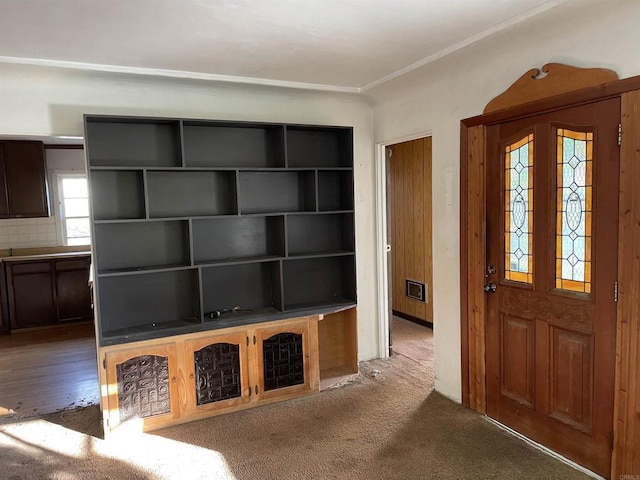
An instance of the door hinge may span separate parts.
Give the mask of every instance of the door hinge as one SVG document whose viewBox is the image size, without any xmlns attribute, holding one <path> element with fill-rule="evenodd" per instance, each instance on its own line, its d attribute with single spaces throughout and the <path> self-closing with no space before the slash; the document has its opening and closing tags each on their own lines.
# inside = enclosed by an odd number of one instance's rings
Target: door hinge
<svg viewBox="0 0 640 480">
<path fill-rule="evenodd" d="M 618 281 L 614 282 L 614 300 L 617 304 L 618 300 L 619 289 L 618 287 Z"/>
<path fill-rule="evenodd" d="M 618 128 L 618 146 L 621 146 L 622 136 L 622 127 L 621 123 L 619 123 Z"/>
</svg>

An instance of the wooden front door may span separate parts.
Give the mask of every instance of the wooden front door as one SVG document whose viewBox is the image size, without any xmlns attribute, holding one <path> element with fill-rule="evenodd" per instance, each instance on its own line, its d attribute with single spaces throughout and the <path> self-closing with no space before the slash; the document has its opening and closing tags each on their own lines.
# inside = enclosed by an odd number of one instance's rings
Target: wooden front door
<svg viewBox="0 0 640 480">
<path fill-rule="evenodd" d="M 608 477 L 611 465 L 616 316 L 619 159 L 618 130 L 620 119 L 620 100 L 612 99 L 492 126 L 487 129 L 487 299 L 486 358 L 487 384 L 487 413 L 500 422 L 600 474 Z"/>
</svg>

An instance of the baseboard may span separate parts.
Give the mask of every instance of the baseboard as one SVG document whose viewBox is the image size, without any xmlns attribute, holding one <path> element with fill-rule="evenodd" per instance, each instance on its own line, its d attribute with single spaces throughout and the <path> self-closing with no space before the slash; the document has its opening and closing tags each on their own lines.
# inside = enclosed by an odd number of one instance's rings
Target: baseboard
<svg viewBox="0 0 640 480">
<path fill-rule="evenodd" d="M 433 330 L 434 327 L 432 322 L 427 321 L 395 310 L 392 310 L 393 315 L 394 315 L 417 324 L 427 327 Z"/>
</svg>

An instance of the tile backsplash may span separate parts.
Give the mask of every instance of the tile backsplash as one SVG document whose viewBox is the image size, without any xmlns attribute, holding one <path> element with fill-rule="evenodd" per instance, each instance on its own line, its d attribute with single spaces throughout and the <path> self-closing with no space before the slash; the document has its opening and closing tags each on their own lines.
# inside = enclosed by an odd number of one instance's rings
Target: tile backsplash
<svg viewBox="0 0 640 480">
<path fill-rule="evenodd" d="M 28 218 L 0 220 L 0 249 L 51 246 L 57 246 L 59 242 L 56 230 L 56 221 L 54 216 L 44 218 L 38 218 L 26 219 Z"/>
</svg>

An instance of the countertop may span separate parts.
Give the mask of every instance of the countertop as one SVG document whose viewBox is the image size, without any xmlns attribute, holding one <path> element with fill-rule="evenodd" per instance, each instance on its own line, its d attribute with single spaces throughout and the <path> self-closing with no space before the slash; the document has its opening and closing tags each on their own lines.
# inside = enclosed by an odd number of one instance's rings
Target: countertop
<svg viewBox="0 0 640 480">
<path fill-rule="evenodd" d="M 87 246 L 75 247 L 70 247 L 61 246 L 57 247 L 22 248 L 8 249 L 0 249 L 0 261 L 7 261 L 5 262 L 16 261 L 43 260 L 62 258 L 72 258 L 91 254 L 90 250 Z"/>
<path fill-rule="evenodd" d="M 52 253 L 48 254 L 26 255 L 17 255 L 2 257 L 0 257 L 0 261 L 9 262 L 18 261 L 41 260 L 53 259 L 66 258 L 72 258 L 82 256 L 90 255 L 92 251 L 80 251 L 78 252 Z"/>
</svg>

